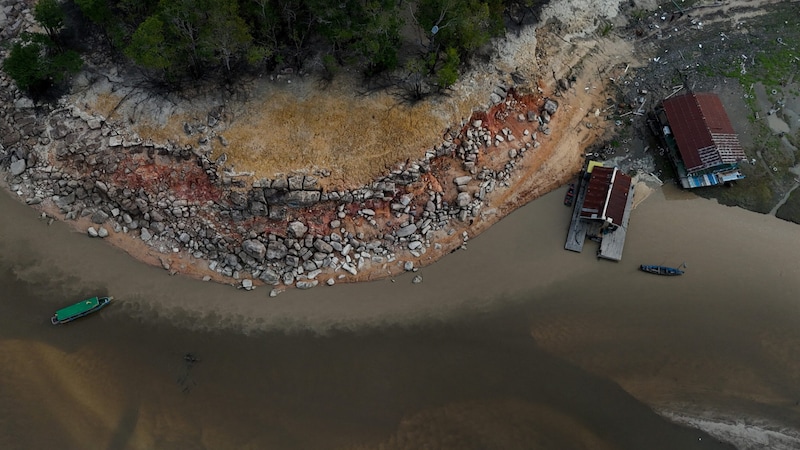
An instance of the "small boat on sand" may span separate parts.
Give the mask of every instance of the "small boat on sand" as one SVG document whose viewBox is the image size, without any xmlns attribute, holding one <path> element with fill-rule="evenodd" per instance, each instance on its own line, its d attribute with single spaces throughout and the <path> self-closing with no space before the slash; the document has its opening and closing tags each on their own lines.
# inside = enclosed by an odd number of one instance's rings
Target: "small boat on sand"
<svg viewBox="0 0 800 450">
<path fill-rule="evenodd" d="M 684 271 L 679 268 L 686 266 L 683 264 L 677 268 L 655 265 L 640 265 L 640 270 L 650 273 L 658 275 L 669 276 L 678 276 L 684 274 Z"/>
<path fill-rule="evenodd" d="M 53 325 L 66 323 L 97 311 L 107 305 L 114 297 L 91 297 L 93 298 L 86 299 L 57 311 L 51 318 L 51 322 Z"/>
<path fill-rule="evenodd" d="M 565 194 L 564 203 L 567 206 L 571 206 L 573 202 L 574 198 L 575 188 L 575 184 L 570 182 L 569 187 L 567 193 Z"/>
</svg>

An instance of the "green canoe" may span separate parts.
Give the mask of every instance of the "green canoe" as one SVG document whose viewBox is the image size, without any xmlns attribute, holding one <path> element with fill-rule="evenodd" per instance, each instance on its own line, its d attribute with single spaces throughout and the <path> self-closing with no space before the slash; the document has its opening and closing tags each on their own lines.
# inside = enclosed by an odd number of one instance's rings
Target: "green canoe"
<svg viewBox="0 0 800 450">
<path fill-rule="evenodd" d="M 114 297 L 91 297 L 93 298 L 86 299 L 57 311 L 51 319 L 52 325 L 66 323 L 89 314 L 98 310 L 107 305 Z"/>
</svg>

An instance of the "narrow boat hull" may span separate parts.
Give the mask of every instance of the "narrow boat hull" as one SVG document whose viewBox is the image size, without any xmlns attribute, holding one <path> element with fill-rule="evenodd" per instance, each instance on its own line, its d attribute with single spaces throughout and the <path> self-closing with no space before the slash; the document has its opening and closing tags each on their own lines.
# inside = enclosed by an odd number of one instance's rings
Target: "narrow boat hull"
<svg viewBox="0 0 800 450">
<path fill-rule="evenodd" d="M 685 272 L 677 268 L 668 267 L 664 266 L 648 265 L 640 265 L 640 270 L 649 273 L 665 276 L 677 276 L 681 275 Z"/>
<path fill-rule="evenodd" d="M 93 297 L 58 310 L 51 318 L 51 323 L 55 325 L 67 323 L 95 312 L 101 309 L 110 303 L 113 297 Z"/>
<path fill-rule="evenodd" d="M 573 202 L 574 199 L 575 187 L 574 183 L 573 183 L 569 185 L 569 187 L 567 193 L 565 194 L 564 203 L 567 206 L 571 206 Z"/>
</svg>

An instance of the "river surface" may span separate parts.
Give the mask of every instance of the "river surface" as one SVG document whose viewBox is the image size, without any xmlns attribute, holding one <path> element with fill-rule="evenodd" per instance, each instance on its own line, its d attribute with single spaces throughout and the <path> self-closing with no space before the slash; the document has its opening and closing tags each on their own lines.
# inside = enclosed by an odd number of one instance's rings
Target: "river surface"
<svg viewBox="0 0 800 450">
<path fill-rule="evenodd" d="M 270 299 L 265 288 L 249 292 L 174 276 L 139 263 L 102 240 L 91 239 L 59 222 L 49 224 L 5 193 L 0 194 L 0 370 L 0 449 L 123 449 L 705 449 L 734 448 L 703 431 L 669 421 L 654 410 L 737 426 L 763 445 L 739 448 L 781 448 L 760 434 L 766 426 L 792 436 L 800 425 L 800 227 L 778 219 L 716 204 L 666 186 L 634 209 L 622 262 L 597 261 L 593 242 L 580 255 L 563 250 L 570 211 L 561 204 L 563 189 L 530 203 L 468 243 L 468 247 L 420 270 L 425 282 L 412 285 L 411 274 L 368 283 L 290 291 Z M 66 326 L 52 327 L 48 318 L 60 307 L 93 294 L 113 294 L 117 300 L 99 313 Z M 638 263 L 677 265 L 685 261 L 688 269 L 684 277 L 658 277 L 637 271 Z"/>
</svg>

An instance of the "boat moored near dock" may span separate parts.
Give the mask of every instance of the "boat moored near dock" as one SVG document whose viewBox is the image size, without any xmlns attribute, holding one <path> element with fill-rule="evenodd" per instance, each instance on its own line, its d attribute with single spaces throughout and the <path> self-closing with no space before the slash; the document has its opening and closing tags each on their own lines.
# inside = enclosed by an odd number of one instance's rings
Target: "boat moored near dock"
<svg viewBox="0 0 800 450">
<path fill-rule="evenodd" d="M 644 265 L 640 265 L 640 270 L 650 273 L 658 275 L 669 276 L 678 276 L 684 274 L 684 271 L 679 268 L 686 266 L 683 264 L 677 268 L 669 267 L 665 266 L 651 265 L 646 265 L 642 264 Z"/>
<path fill-rule="evenodd" d="M 51 323 L 54 325 L 66 323 L 97 311 L 110 303 L 113 297 L 93 297 L 81 301 L 57 311 L 51 318 Z"/>
<path fill-rule="evenodd" d="M 575 194 L 575 183 L 570 183 L 566 195 L 565 193 L 564 204 L 567 206 L 572 206 Z"/>
</svg>

